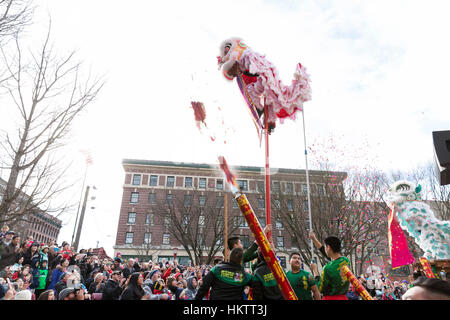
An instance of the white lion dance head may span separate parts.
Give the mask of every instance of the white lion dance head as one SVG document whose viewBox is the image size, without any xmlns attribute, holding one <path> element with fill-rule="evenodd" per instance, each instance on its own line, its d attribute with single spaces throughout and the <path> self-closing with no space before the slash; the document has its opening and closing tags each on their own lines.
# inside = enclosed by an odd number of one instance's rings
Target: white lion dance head
<svg viewBox="0 0 450 320">
<path fill-rule="evenodd" d="M 402 229 L 406 231 L 414 238 L 416 243 L 425 253 L 427 259 L 450 259 L 450 221 L 442 221 L 437 219 L 434 214 L 429 205 L 421 201 L 421 187 L 407 181 L 397 181 L 388 189 L 386 197 L 386 202 L 390 208 L 394 210 L 397 219 Z"/>
</svg>

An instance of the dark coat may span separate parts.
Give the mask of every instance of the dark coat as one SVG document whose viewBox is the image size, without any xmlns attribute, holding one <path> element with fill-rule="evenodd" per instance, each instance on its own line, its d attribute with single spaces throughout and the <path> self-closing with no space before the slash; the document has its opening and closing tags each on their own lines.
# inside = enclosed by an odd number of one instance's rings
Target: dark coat
<svg viewBox="0 0 450 320">
<path fill-rule="evenodd" d="M 122 292 L 122 288 L 119 285 L 119 283 L 110 279 L 105 283 L 103 292 L 102 296 L 102 300 L 119 300 L 120 296 Z"/>
</svg>

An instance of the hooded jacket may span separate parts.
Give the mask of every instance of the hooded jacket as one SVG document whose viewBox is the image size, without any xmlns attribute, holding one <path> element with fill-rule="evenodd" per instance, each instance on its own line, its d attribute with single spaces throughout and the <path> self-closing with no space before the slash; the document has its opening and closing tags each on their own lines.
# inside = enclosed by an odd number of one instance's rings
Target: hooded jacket
<svg viewBox="0 0 450 320">
<path fill-rule="evenodd" d="M 185 299 L 188 300 L 194 300 L 197 293 L 198 289 L 193 286 L 193 280 L 195 279 L 198 281 L 196 277 L 192 276 L 191 276 L 187 278 L 187 289 L 185 289 Z"/>
</svg>

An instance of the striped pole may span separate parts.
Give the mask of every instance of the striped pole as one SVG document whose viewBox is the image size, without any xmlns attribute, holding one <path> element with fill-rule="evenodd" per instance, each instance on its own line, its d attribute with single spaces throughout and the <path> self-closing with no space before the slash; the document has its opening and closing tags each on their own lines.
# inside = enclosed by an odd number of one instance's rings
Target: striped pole
<svg viewBox="0 0 450 320">
<path fill-rule="evenodd" d="M 373 299 L 367 291 L 359 282 L 356 277 L 352 273 L 347 265 L 343 265 L 341 269 L 341 275 L 342 275 L 344 279 L 348 279 L 361 297 L 365 300 L 373 300 Z"/>
<path fill-rule="evenodd" d="M 289 282 L 272 248 L 259 223 L 253 210 L 250 205 L 246 196 L 243 194 L 241 195 L 237 195 L 236 200 L 238 205 L 246 220 L 248 225 L 251 230 L 268 265 L 280 289 L 283 296 L 286 300 L 298 300 L 298 299 Z"/>
</svg>

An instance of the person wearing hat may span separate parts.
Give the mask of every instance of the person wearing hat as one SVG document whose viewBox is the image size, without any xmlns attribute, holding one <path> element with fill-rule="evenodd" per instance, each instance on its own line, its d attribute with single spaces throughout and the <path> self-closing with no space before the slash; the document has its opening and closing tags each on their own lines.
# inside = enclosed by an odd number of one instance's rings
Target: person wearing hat
<svg viewBox="0 0 450 320">
<path fill-rule="evenodd" d="M 67 288 L 67 281 L 70 275 L 70 274 L 65 272 L 61 274 L 60 281 L 59 281 L 55 284 L 54 289 L 58 295 L 63 289 Z"/>
<path fill-rule="evenodd" d="M 8 230 L 6 238 L 11 237 L 11 241 L 0 248 L 0 269 L 2 269 L 7 266 L 9 265 L 13 265 L 16 261 L 17 260 L 18 254 L 20 247 L 20 238 L 19 236 L 14 234 L 14 232 L 9 231 Z"/>
<path fill-rule="evenodd" d="M 39 245 L 37 242 L 33 242 L 24 254 L 24 260 L 23 265 L 27 264 L 31 265 L 34 258 L 39 257 Z"/>
<path fill-rule="evenodd" d="M 15 296 L 14 300 L 32 300 L 32 295 L 31 291 L 27 290 L 22 290 L 18 292 L 17 292 Z"/>
<path fill-rule="evenodd" d="M 169 300 L 169 296 L 168 294 L 163 292 L 163 286 L 159 281 L 161 278 L 161 271 L 158 269 L 154 269 L 147 274 L 147 279 L 145 279 L 143 286 L 146 295 L 149 295 L 149 300 Z"/>
<path fill-rule="evenodd" d="M 58 295 L 58 300 L 76 300 L 75 295 L 75 288 L 64 288 Z"/>
<path fill-rule="evenodd" d="M 105 283 L 103 292 L 102 296 L 102 300 L 119 300 L 121 294 L 123 290 L 123 288 L 124 284 L 126 280 L 127 279 L 122 277 L 122 272 L 118 270 L 114 271 L 113 271 L 111 275 L 109 280 Z"/>
</svg>

